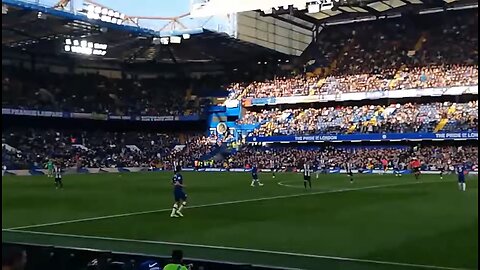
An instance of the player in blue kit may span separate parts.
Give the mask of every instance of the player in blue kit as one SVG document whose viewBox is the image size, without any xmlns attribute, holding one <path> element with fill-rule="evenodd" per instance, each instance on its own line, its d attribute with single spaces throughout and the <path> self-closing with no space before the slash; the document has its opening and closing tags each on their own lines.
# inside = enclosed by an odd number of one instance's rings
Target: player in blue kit
<svg viewBox="0 0 480 270">
<path fill-rule="evenodd" d="M 183 176 L 180 174 L 181 168 L 180 166 L 176 166 L 175 169 L 175 173 L 172 179 L 172 183 L 174 187 L 174 196 L 175 202 L 173 206 L 172 211 L 170 216 L 173 217 L 183 217 L 182 210 L 186 205 L 187 196 L 183 190 L 184 186 L 183 181 Z"/>
<path fill-rule="evenodd" d="M 258 178 L 258 169 L 256 165 L 255 164 L 252 168 L 251 172 L 252 176 L 252 180 L 251 185 L 253 188 L 255 185 L 262 186 L 263 186 L 263 183 L 260 182 Z"/>
<path fill-rule="evenodd" d="M 461 164 L 457 166 L 456 170 L 458 178 L 458 182 L 459 188 L 461 191 L 466 191 L 466 186 L 465 179 L 466 169 L 464 165 L 462 164 Z"/>
</svg>

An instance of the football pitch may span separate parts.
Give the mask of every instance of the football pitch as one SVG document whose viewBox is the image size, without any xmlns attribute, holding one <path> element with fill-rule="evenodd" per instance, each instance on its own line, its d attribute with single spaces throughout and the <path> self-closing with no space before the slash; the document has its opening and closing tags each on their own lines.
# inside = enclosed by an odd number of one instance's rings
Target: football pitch
<svg viewBox="0 0 480 270">
<path fill-rule="evenodd" d="M 399 178 L 389 175 L 356 175 L 355 183 L 350 183 L 346 175 L 321 175 L 318 180 L 313 176 L 313 190 L 304 190 L 301 174 L 279 173 L 274 180 L 270 173 L 260 174 L 260 180 L 266 184 L 262 187 L 250 187 L 250 173 L 183 172 L 189 204 L 183 212 L 184 218 L 170 218 L 173 197 L 171 183 L 172 172 L 146 173 L 64 175 L 65 190 L 56 190 L 52 179 L 45 176 L 19 177 L 6 176 L 2 182 L 2 241 L 88 248 L 168 256 L 172 249 L 181 248 L 187 257 L 192 258 L 275 266 L 296 269 L 478 269 L 478 177 L 467 176 L 467 192 L 459 192 L 454 174 L 440 180 L 438 175 L 423 175 L 418 182 L 410 174 Z"/>
</svg>

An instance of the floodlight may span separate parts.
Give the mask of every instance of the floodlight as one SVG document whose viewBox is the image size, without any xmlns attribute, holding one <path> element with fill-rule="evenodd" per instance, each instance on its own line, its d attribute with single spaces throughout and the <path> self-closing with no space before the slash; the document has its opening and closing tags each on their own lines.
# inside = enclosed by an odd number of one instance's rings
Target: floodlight
<svg viewBox="0 0 480 270">
<path fill-rule="evenodd" d="M 111 17 L 110 17 L 106 15 L 102 15 L 101 18 L 102 21 L 109 22 L 111 21 Z"/>
<path fill-rule="evenodd" d="M 188 39 L 192 36 L 190 34 L 186 33 L 182 35 L 183 39 Z"/>
<path fill-rule="evenodd" d="M 65 42 L 65 44 L 69 45 L 73 44 L 72 43 L 71 39 L 66 39 Z"/>
<path fill-rule="evenodd" d="M 86 54 L 87 55 L 91 55 L 93 51 L 91 48 L 81 48 L 82 53 Z"/>
<path fill-rule="evenodd" d="M 94 19 L 95 18 L 97 14 L 93 12 L 89 11 L 88 11 L 86 15 L 87 15 L 87 18 L 92 19 Z"/>
<path fill-rule="evenodd" d="M 65 51 L 68 52 L 71 50 L 71 46 L 69 45 L 65 45 L 64 48 Z"/>
<path fill-rule="evenodd" d="M 320 5 L 317 3 L 313 4 L 308 5 L 308 8 L 307 6 L 308 13 L 316 13 L 320 12 Z"/>
<path fill-rule="evenodd" d="M 170 44 L 169 43 L 169 38 L 167 37 L 164 37 L 160 38 L 160 43 L 164 45 Z"/>
<path fill-rule="evenodd" d="M 334 5 L 332 0 L 324 0 L 321 7 L 321 11 L 331 10 L 332 9 Z"/>
<path fill-rule="evenodd" d="M 173 36 L 171 36 L 170 39 L 170 43 L 179 44 L 181 43 L 181 37 Z"/>
</svg>

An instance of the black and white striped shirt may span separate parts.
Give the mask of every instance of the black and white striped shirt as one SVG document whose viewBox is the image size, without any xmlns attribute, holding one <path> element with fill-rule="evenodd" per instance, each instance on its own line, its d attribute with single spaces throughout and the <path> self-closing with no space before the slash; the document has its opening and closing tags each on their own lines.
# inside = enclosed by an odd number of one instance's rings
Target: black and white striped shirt
<svg viewBox="0 0 480 270">
<path fill-rule="evenodd" d="M 54 170 L 55 178 L 59 178 L 58 179 L 62 178 L 62 171 L 60 167 L 55 167 Z"/>
<path fill-rule="evenodd" d="M 309 164 L 304 164 L 304 176 L 310 176 L 311 174 L 311 169 Z"/>
<path fill-rule="evenodd" d="M 353 167 L 353 164 L 349 162 L 346 163 L 346 168 L 347 172 L 351 172 Z"/>
<path fill-rule="evenodd" d="M 325 163 L 324 159 L 321 159 L 320 162 L 320 168 L 325 168 Z"/>
</svg>

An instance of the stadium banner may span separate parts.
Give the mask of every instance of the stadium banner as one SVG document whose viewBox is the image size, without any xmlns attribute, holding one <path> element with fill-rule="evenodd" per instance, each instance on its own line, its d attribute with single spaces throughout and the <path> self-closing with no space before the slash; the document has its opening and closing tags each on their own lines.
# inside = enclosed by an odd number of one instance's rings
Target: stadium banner
<svg viewBox="0 0 480 270">
<path fill-rule="evenodd" d="M 353 173 L 364 174 L 394 174 L 397 172 L 401 174 L 411 174 L 411 170 L 403 170 L 395 171 L 391 169 L 389 169 L 386 171 L 379 169 L 356 169 L 352 170 Z M 439 171 L 422 171 L 422 172 L 435 174 L 439 174 L 441 172 Z M 338 169 L 337 173 L 344 174 L 348 173 L 347 170 L 343 169 L 339 170 Z"/>
<path fill-rule="evenodd" d="M 140 117 L 136 119 L 139 119 L 141 121 L 175 121 L 177 117 L 171 116 L 140 116 Z"/>
<path fill-rule="evenodd" d="M 43 111 L 34 110 L 14 109 L 6 108 L 2 108 L 2 115 L 15 115 L 30 116 L 51 117 L 57 117 L 61 118 L 63 117 L 67 118 L 71 117 L 70 113 L 66 112 Z"/>
<path fill-rule="evenodd" d="M 198 169 L 199 172 L 203 172 L 201 171 L 206 172 L 225 172 L 228 170 L 221 168 L 202 168 Z"/>
<path fill-rule="evenodd" d="M 128 116 L 112 115 L 93 113 L 79 113 L 61 112 L 51 111 L 29 110 L 20 109 L 2 108 L 2 115 L 9 115 L 28 116 L 43 117 L 62 118 L 66 118 L 85 119 L 106 121 L 111 120 L 142 121 L 147 122 L 151 121 L 156 122 L 179 121 L 198 121 L 201 119 L 199 115 L 173 116 Z"/>
<path fill-rule="evenodd" d="M 379 141 L 405 141 L 428 140 L 478 140 L 478 132 L 455 132 L 451 133 L 390 133 L 368 134 L 364 134 L 356 133 L 358 134 L 319 135 L 297 136 L 292 135 L 274 136 L 270 136 L 262 137 L 258 136 L 246 137 L 246 143 L 274 143 L 281 142 L 285 143 L 294 142 L 355 142 L 368 141 L 372 142 Z"/>
<path fill-rule="evenodd" d="M 231 172 L 246 172 L 250 171 L 250 169 L 238 168 L 232 168 L 228 170 Z"/>
<path fill-rule="evenodd" d="M 345 93 L 325 94 L 305 96 L 279 97 L 265 98 L 249 98 L 244 100 L 243 105 L 246 107 L 272 105 L 321 102 L 338 101 L 350 101 L 382 99 L 387 98 L 394 99 L 433 96 L 444 96 L 448 95 L 455 96 L 466 94 L 474 94 L 478 95 L 478 85 L 472 86 L 462 86 L 443 88 L 410 89 L 399 90 L 359 92 L 351 93 Z"/>
</svg>

